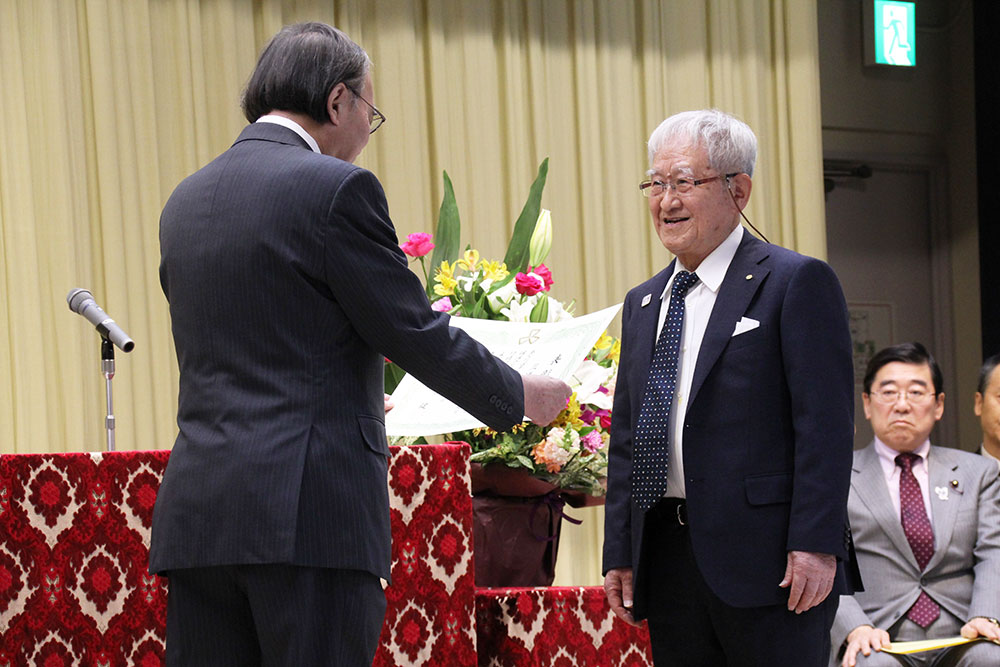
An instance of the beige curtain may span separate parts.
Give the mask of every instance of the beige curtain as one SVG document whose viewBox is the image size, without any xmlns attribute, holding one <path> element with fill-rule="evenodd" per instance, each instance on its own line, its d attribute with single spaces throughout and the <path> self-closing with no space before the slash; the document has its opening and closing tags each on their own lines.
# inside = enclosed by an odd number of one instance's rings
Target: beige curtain
<svg viewBox="0 0 1000 667">
<path fill-rule="evenodd" d="M 100 372 L 99 338 L 85 321 L 69 311 L 64 298 L 72 287 L 85 287 L 137 342 L 132 354 L 118 353 L 114 390 L 118 449 L 170 448 L 175 434 L 177 375 L 166 304 L 158 284 L 158 210 L 177 182 L 229 146 L 244 124 L 237 101 L 260 48 L 284 23 L 317 19 L 336 24 L 366 48 L 373 59 L 376 103 L 389 117 L 359 160 L 382 179 L 399 235 L 432 229 L 442 193 L 441 172 L 447 169 L 455 185 L 466 243 L 473 243 L 485 257 L 500 258 L 540 160 L 552 158 L 543 205 L 552 210 L 556 239 L 548 263 L 556 279 L 553 294 L 586 312 L 619 302 L 628 288 L 662 268 L 670 258 L 652 233 L 637 185 L 646 167 L 645 139 L 661 119 L 679 110 L 715 106 L 739 115 L 756 130 L 762 143 L 748 216 L 775 242 L 818 257 L 825 254 L 815 2 L 811 0 L 494 0 L 254 0 L 2 0 L 0 7 L 0 448 L 4 452 L 97 451 L 104 447 L 104 379 Z M 557 584 L 597 584 L 603 515 L 600 509 L 570 512 L 587 518 L 583 527 L 565 526 Z"/>
</svg>

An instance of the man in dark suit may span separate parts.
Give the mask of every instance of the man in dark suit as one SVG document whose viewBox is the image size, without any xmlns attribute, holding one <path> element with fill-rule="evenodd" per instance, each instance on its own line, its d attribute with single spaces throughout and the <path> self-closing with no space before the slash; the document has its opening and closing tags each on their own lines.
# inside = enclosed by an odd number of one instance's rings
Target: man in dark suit
<svg viewBox="0 0 1000 667">
<path fill-rule="evenodd" d="M 230 149 L 176 187 L 161 215 L 161 283 L 168 300 L 180 370 L 179 431 L 154 511 L 150 570 L 170 575 L 167 627 L 167 665 L 370 665 L 376 649 L 385 609 L 381 580 L 390 579 L 390 527 L 383 397 L 383 365 L 385 356 L 498 430 L 528 418 L 547 424 L 565 404 L 570 389 L 556 379 L 520 375 L 431 309 L 398 244 L 381 185 L 371 173 L 352 164 L 384 117 L 374 107 L 368 55 L 342 33 L 324 23 L 287 26 L 264 49 L 244 94 L 243 109 L 250 123 Z"/>
<path fill-rule="evenodd" d="M 846 512 L 853 435 L 852 360 L 845 301 L 836 277 L 825 263 L 755 239 L 738 224 L 750 194 L 757 139 L 747 125 L 720 111 L 708 110 L 672 115 L 653 132 L 649 142 L 650 172 L 640 187 L 648 197 L 655 230 L 664 246 L 678 257 L 664 271 L 629 292 L 624 304 L 622 350 L 612 418 L 604 554 L 605 587 L 613 610 L 629 623 L 647 619 L 657 665 L 825 665 L 829 652 L 829 633 L 839 593 L 852 591 L 844 564 L 850 549 Z"/>
</svg>

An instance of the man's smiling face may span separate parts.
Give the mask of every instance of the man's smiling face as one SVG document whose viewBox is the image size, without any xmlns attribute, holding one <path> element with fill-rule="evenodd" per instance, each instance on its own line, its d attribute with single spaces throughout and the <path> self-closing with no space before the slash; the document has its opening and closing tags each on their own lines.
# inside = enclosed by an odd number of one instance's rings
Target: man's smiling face
<svg viewBox="0 0 1000 667">
<path fill-rule="evenodd" d="M 655 155 L 649 175 L 650 179 L 673 183 L 680 179 L 692 181 L 721 176 L 717 180 L 695 187 L 683 195 L 668 186 L 661 195 L 649 197 L 650 212 L 659 238 L 665 247 L 677 256 L 687 270 L 694 270 L 732 231 L 738 223 L 739 213 L 727 188 L 725 176 L 708 165 L 707 151 L 686 141 L 672 141 L 665 144 Z"/>
</svg>

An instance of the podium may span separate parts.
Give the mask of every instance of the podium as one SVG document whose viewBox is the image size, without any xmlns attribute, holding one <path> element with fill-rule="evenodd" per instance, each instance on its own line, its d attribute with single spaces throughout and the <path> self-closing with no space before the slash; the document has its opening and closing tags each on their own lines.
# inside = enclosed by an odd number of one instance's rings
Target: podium
<svg viewBox="0 0 1000 667">
<path fill-rule="evenodd" d="M 147 573 L 147 561 L 152 509 L 170 451 L 154 451 L 10 455 L 0 456 L 0 667 L 27 665 L 162 666 L 168 580 Z M 612 616 L 600 588 L 475 589 L 468 444 L 391 447 L 389 482 L 393 539 L 392 586 L 386 589 L 387 609 L 375 665 L 390 667 L 469 665 L 652 665 L 646 631 L 626 625 Z M 529 623 L 523 612 L 529 599 L 533 611 Z"/>
</svg>

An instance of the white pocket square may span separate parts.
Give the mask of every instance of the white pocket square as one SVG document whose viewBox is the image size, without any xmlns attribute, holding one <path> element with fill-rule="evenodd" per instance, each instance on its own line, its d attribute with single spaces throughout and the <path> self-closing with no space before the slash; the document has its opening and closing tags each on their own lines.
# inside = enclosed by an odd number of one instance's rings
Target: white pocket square
<svg viewBox="0 0 1000 667">
<path fill-rule="evenodd" d="M 760 321 L 751 318 L 743 317 L 737 322 L 732 336 L 734 337 L 760 327 Z"/>
</svg>

